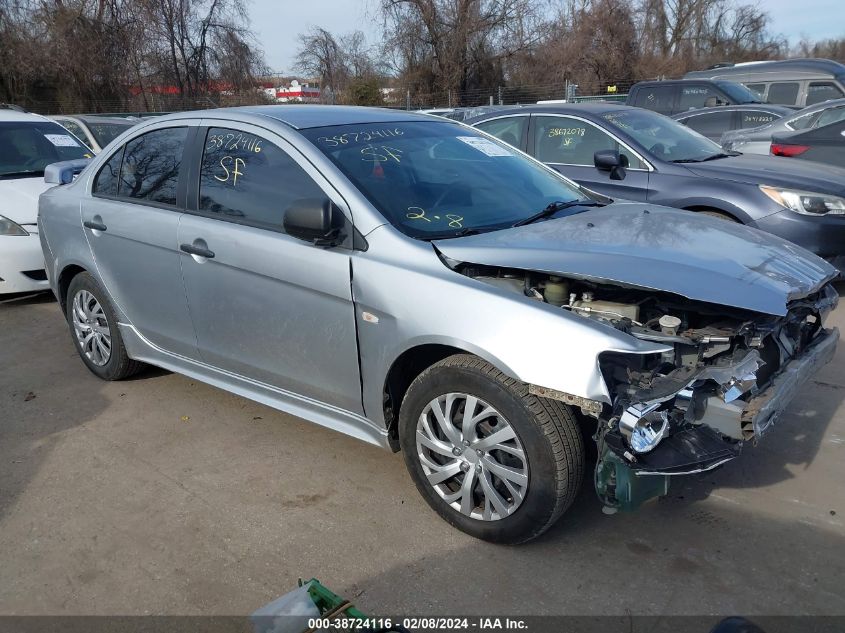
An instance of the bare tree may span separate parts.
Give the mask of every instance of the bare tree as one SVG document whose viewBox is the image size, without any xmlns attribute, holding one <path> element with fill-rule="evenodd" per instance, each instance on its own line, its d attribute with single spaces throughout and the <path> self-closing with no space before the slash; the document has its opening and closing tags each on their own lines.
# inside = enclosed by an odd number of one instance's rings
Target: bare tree
<svg viewBox="0 0 845 633">
<path fill-rule="evenodd" d="M 538 3 L 527 0 L 381 0 L 380 5 L 383 13 L 386 45 L 393 48 L 395 69 L 413 80 L 420 87 L 433 91 L 440 90 L 464 93 L 471 89 L 492 87 L 503 80 L 503 61 L 529 46 L 528 30 L 522 25 L 538 12 Z"/>
</svg>

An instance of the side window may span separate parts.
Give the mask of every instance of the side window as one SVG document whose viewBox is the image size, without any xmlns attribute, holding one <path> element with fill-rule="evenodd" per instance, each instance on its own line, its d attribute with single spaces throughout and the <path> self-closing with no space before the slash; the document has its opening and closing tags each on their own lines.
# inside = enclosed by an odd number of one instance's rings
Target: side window
<svg viewBox="0 0 845 633">
<path fill-rule="evenodd" d="M 797 82 L 775 82 L 770 84 L 767 97 L 769 103 L 789 105 L 796 105 L 800 84 Z"/>
<path fill-rule="evenodd" d="M 689 117 L 685 122 L 687 126 L 705 136 L 719 138 L 726 131 L 732 128 L 732 122 L 733 112 L 729 111 L 716 112 Z"/>
<path fill-rule="evenodd" d="M 534 137 L 535 157 L 541 162 L 588 166 L 594 166 L 594 153 L 601 150 L 616 150 L 628 158 L 630 167 L 636 169 L 644 169 L 645 165 L 604 131 L 591 123 L 565 117 L 557 117 L 535 116 Z"/>
<path fill-rule="evenodd" d="M 766 83 L 752 83 L 750 84 L 744 84 L 747 88 L 757 96 L 760 101 L 763 101 L 765 93 L 766 87 Z"/>
<path fill-rule="evenodd" d="M 201 168 L 199 196 L 199 207 L 201 211 L 218 215 L 222 218 L 281 232 L 284 212 L 294 201 L 304 198 L 325 197 L 324 193 L 305 171 L 283 150 L 259 136 L 231 129 L 210 128 L 207 134 Z"/>
<path fill-rule="evenodd" d="M 807 106 L 833 99 L 841 98 L 843 94 L 842 90 L 833 82 L 811 82 L 809 85 L 805 105 Z"/>
<path fill-rule="evenodd" d="M 92 190 L 92 195 L 111 196 L 118 196 L 118 186 L 121 164 L 125 147 L 122 147 L 112 155 L 100 170 L 96 176 Z"/>
<path fill-rule="evenodd" d="M 786 122 L 786 127 L 793 130 L 800 130 L 809 128 L 819 115 L 819 112 L 812 112 L 794 118 Z"/>
<path fill-rule="evenodd" d="M 176 206 L 177 202 L 176 194 L 183 152 L 186 142 L 188 127 L 178 127 L 158 130 L 147 133 L 133 139 L 126 144 L 120 175 L 118 195 L 122 197 L 141 200 L 159 204 Z"/>
<path fill-rule="evenodd" d="M 824 110 L 814 122 L 812 127 L 816 128 L 838 122 L 845 119 L 845 107 L 837 107 L 835 108 L 831 108 Z"/>
<path fill-rule="evenodd" d="M 778 116 L 778 115 L 763 111 L 743 111 L 739 113 L 740 115 L 740 128 L 744 129 L 758 127 L 769 123 L 781 117 Z"/>
<path fill-rule="evenodd" d="M 493 136 L 515 147 L 520 148 L 523 140 L 528 119 L 527 116 L 512 116 L 479 123 L 476 127 Z"/>
<path fill-rule="evenodd" d="M 649 86 L 638 89 L 636 96 L 634 105 L 640 107 L 662 113 L 671 113 L 673 109 L 674 95 L 674 89 L 670 86 Z"/>
<path fill-rule="evenodd" d="M 704 107 L 707 99 L 714 95 L 713 91 L 708 87 L 704 85 L 691 85 L 689 86 L 681 86 L 678 107 L 678 111 L 680 112 Z"/>
<path fill-rule="evenodd" d="M 60 119 L 56 121 L 70 132 L 77 137 L 84 140 L 86 136 L 82 128 L 75 122 L 71 120 L 67 119 Z"/>
</svg>

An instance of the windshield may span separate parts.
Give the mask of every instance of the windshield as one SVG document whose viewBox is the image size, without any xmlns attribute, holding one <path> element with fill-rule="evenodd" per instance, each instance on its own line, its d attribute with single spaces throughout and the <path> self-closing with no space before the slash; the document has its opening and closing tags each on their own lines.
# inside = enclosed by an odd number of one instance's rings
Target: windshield
<svg viewBox="0 0 845 633">
<path fill-rule="evenodd" d="M 742 84 L 731 82 L 719 82 L 717 85 L 733 100 L 738 104 L 749 103 L 761 103 L 762 100 L 759 94 L 757 94 Z"/>
<path fill-rule="evenodd" d="M 631 137 L 641 145 L 654 157 L 668 162 L 695 162 L 716 156 L 722 155 L 722 148 L 717 144 L 678 122 L 662 115 L 643 109 L 630 109 L 611 112 L 602 116 L 606 121 Z"/>
<path fill-rule="evenodd" d="M 135 124 L 128 121 L 126 123 L 108 122 L 109 123 L 85 121 L 92 135 L 102 149 L 118 136 Z"/>
<path fill-rule="evenodd" d="M 42 175 L 46 166 L 52 163 L 67 160 L 92 157 L 90 150 L 58 124 L 45 121 L 39 122 L 11 121 L 13 122 L 0 122 L 0 177 L 25 176 L 35 176 Z"/>
<path fill-rule="evenodd" d="M 424 122 L 385 123 L 328 127 L 306 130 L 301 132 L 333 162 L 392 224 L 404 233 L 415 238 L 430 239 L 508 227 L 535 214 L 556 202 L 564 203 L 587 198 L 584 193 L 549 170 L 516 152 L 513 148 L 482 135 L 478 132 L 449 122 L 432 120 Z"/>
</svg>

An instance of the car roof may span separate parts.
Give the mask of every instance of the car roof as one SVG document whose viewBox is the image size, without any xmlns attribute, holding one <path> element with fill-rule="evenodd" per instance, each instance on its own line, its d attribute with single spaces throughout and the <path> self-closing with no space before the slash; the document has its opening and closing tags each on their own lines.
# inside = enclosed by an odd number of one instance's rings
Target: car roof
<svg viewBox="0 0 845 633">
<path fill-rule="evenodd" d="M 722 83 L 728 80 L 718 79 L 714 79 L 707 77 L 697 78 L 699 77 L 690 78 L 658 80 L 650 80 L 638 82 L 633 85 L 632 88 L 637 87 L 659 85 L 666 86 L 684 83 L 687 84 L 692 83 L 690 79 L 694 79 L 698 83 L 704 82 L 717 83 Z"/>
<path fill-rule="evenodd" d="M 783 69 L 795 71 L 818 71 L 838 75 L 845 74 L 845 65 L 829 59 L 811 58 L 801 58 L 797 59 L 748 62 L 734 65 L 721 65 L 717 67 L 695 71 L 689 71 L 684 78 L 695 78 L 716 75 L 720 76 L 734 74 L 738 75 Z"/>
<path fill-rule="evenodd" d="M 610 112 L 629 110 L 642 110 L 642 109 L 620 103 L 608 102 L 590 102 L 584 103 L 546 104 L 519 106 L 488 112 L 464 122 L 471 123 L 477 120 L 506 116 L 512 114 L 591 114 L 598 116 Z"/>
<path fill-rule="evenodd" d="M 185 118 L 225 118 L 227 114 L 235 118 L 242 116 L 255 116 L 273 119 L 298 130 L 312 128 L 342 125 L 376 123 L 393 123 L 415 121 L 429 121 L 435 120 L 429 115 L 404 110 L 359 106 L 338 106 L 310 104 L 280 104 L 273 105 L 245 106 L 179 113 L 162 117 L 158 120 Z"/>
<path fill-rule="evenodd" d="M 40 115 L 27 112 L 22 112 L 12 109 L 0 108 L 0 122 L 43 122 L 49 119 Z"/>
<path fill-rule="evenodd" d="M 839 107 L 845 105 L 845 98 L 840 98 L 838 99 L 833 99 L 819 102 L 804 108 L 795 112 L 796 116 L 830 108 L 835 107 Z"/>
<path fill-rule="evenodd" d="M 773 114 L 784 116 L 795 113 L 795 109 L 790 107 L 776 104 L 754 103 L 748 103 L 746 104 L 740 104 L 700 108 L 684 111 L 671 116 L 671 118 L 676 119 L 686 118 L 690 116 L 722 111 L 742 111 L 746 110 L 761 111 L 767 111 Z"/>
</svg>

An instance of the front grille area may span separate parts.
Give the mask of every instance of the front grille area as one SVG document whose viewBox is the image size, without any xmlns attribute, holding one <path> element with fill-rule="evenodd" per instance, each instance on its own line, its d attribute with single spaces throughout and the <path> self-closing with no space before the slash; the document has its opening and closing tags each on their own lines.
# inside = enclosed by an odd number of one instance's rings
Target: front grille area
<svg viewBox="0 0 845 633">
<path fill-rule="evenodd" d="M 40 270 L 22 271 L 22 274 L 31 279 L 35 281 L 46 281 L 47 277 L 46 270 L 42 269 L 38 269 Z"/>
</svg>

